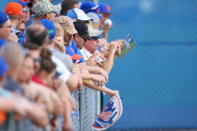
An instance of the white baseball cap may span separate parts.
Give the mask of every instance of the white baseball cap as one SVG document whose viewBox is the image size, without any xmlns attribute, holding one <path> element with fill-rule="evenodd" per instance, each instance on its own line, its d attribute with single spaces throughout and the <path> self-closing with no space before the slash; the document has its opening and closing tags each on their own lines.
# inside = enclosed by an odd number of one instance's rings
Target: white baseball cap
<svg viewBox="0 0 197 131">
<path fill-rule="evenodd" d="M 103 30 L 101 30 L 95 29 L 91 24 L 88 26 L 89 36 L 93 37 L 97 37 L 103 33 Z"/>
<path fill-rule="evenodd" d="M 90 12 L 86 15 L 91 18 L 92 18 L 94 24 L 100 24 L 100 19 L 98 15 L 99 14 L 97 14 L 93 12 Z"/>
<path fill-rule="evenodd" d="M 77 8 L 73 8 L 75 9 L 70 10 L 67 15 L 69 17 L 73 19 L 76 19 L 84 21 L 88 21 L 92 19 L 93 18 L 88 17 L 84 12 L 83 10 Z"/>
</svg>

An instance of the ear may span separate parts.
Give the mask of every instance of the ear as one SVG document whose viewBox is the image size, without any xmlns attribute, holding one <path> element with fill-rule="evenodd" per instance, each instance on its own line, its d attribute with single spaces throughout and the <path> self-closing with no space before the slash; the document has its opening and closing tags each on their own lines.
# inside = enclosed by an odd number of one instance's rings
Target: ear
<svg viewBox="0 0 197 131">
<path fill-rule="evenodd" d="M 49 18 L 49 14 L 46 14 L 45 17 L 47 20 Z"/>
<path fill-rule="evenodd" d="M 78 40 L 78 34 L 74 34 L 76 35 L 73 35 L 73 40 L 76 41 Z"/>
<path fill-rule="evenodd" d="M 20 15 L 19 17 L 19 21 L 22 21 L 23 19 L 23 15 Z"/>
</svg>

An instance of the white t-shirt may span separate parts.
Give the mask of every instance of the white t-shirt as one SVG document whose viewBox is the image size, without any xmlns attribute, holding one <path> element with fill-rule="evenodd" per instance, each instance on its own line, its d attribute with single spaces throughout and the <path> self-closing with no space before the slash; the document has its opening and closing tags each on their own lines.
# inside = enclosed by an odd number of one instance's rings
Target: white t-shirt
<svg viewBox="0 0 197 131">
<path fill-rule="evenodd" d="M 65 66 L 62 61 L 57 58 L 54 56 L 52 56 L 52 60 L 56 65 L 56 71 L 61 74 L 60 77 L 65 83 L 68 79 L 71 73 L 69 71 Z"/>
<path fill-rule="evenodd" d="M 87 50 L 83 47 L 80 51 L 82 54 L 85 60 L 85 61 L 89 59 L 93 54 L 92 54 Z"/>
</svg>

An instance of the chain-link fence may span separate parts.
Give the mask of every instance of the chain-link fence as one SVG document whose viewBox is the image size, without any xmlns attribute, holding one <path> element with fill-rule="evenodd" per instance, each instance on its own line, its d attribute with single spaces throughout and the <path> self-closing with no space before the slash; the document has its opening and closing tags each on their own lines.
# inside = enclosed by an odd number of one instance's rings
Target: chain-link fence
<svg viewBox="0 0 197 131">
<path fill-rule="evenodd" d="M 100 101 L 100 94 L 96 91 L 86 87 L 85 86 L 83 90 L 80 94 L 80 127 L 81 131 L 94 131 L 96 130 L 92 128 L 92 126 L 93 124 L 96 119 L 97 115 L 99 114 L 100 104 L 99 99 Z"/>
<path fill-rule="evenodd" d="M 74 91 L 72 94 L 77 103 L 78 108 L 79 107 L 76 111 L 72 113 L 72 117 L 74 129 L 74 131 L 96 131 L 96 130 L 92 128 L 92 126 L 97 117 L 100 112 L 101 105 L 100 96 L 100 92 L 93 90 L 84 86 L 82 90 L 80 91 Z"/>
<path fill-rule="evenodd" d="M 111 18 L 113 22 L 113 27 L 109 34 L 110 41 L 111 40 L 122 38 L 128 33 L 132 34 L 138 45 L 127 55 L 121 59 L 117 59 L 114 67 L 110 75 L 110 79 L 108 87 L 120 90 L 120 94 L 123 99 L 124 111 L 120 120 L 109 129 L 113 130 L 162 129 L 197 128 L 196 121 L 197 109 L 196 98 L 197 92 L 196 86 L 197 84 L 197 69 L 197 39 L 196 35 L 197 25 L 197 1 L 193 0 L 110 0 L 99 0 L 99 2 L 107 3 L 111 6 L 112 14 Z"/>
</svg>

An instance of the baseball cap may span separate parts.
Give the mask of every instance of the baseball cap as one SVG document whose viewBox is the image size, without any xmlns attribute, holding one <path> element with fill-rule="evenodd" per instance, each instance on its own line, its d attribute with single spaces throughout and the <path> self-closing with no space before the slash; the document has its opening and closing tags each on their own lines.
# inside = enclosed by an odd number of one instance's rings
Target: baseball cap
<svg viewBox="0 0 197 131">
<path fill-rule="evenodd" d="M 88 21 L 92 19 L 86 15 L 83 10 L 77 8 L 73 8 L 75 9 L 70 10 L 67 15 L 69 17 L 73 19 L 79 19 L 77 20 Z"/>
<path fill-rule="evenodd" d="M 1 25 L 4 24 L 8 19 L 9 21 L 9 16 L 4 13 L 5 12 L 0 11 L 0 23 Z"/>
<path fill-rule="evenodd" d="M 110 6 L 102 3 L 99 4 L 100 9 L 100 13 L 104 13 L 111 14 L 111 10 Z"/>
<path fill-rule="evenodd" d="M 0 76 L 2 76 L 9 70 L 9 66 L 6 61 L 5 61 L 3 57 L 0 56 Z"/>
<path fill-rule="evenodd" d="M 71 56 L 72 60 L 79 60 L 83 57 L 77 54 L 75 54 Z"/>
<path fill-rule="evenodd" d="M 97 14 L 93 12 L 90 12 L 86 15 L 91 18 L 92 18 L 93 23 L 96 24 L 100 24 L 100 20 L 98 14 Z"/>
<path fill-rule="evenodd" d="M 97 37 L 103 33 L 103 30 L 98 30 L 96 29 L 91 25 L 88 26 L 89 36 L 93 37 Z"/>
<path fill-rule="evenodd" d="M 74 25 L 79 35 L 80 36 L 86 40 L 92 40 L 92 39 L 89 35 L 88 31 L 88 27 L 85 25 L 83 21 L 77 20 L 78 21 L 74 22 Z"/>
<path fill-rule="evenodd" d="M 38 17 L 46 15 L 47 13 L 56 12 L 57 12 L 57 11 L 54 5 L 48 1 L 47 0 L 43 0 L 37 3 L 33 6 L 32 10 L 34 13 L 36 18 L 37 17 Z"/>
<path fill-rule="evenodd" d="M 119 94 L 115 94 L 109 101 L 95 121 L 93 125 L 93 128 L 101 130 L 105 130 L 111 126 L 121 117 L 123 110 L 122 102 L 120 97 Z"/>
<path fill-rule="evenodd" d="M 86 14 L 90 12 L 93 12 L 98 13 L 99 11 L 99 5 L 97 5 L 91 1 L 87 1 L 83 3 L 82 3 L 80 7 L 80 9 L 82 9 Z"/>
<path fill-rule="evenodd" d="M 72 35 L 78 33 L 76 29 L 75 28 L 74 23 L 73 25 L 73 20 L 70 18 L 66 16 L 60 16 L 56 18 L 55 21 L 56 22 L 60 24 L 65 31 Z"/>
<path fill-rule="evenodd" d="M 39 21 L 45 26 L 45 27 L 48 31 L 49 37 L 49 39 L 54 39 L 56 35 L 56 29 L 54 25 L 54 22 L 46 19 L 43 19 Z"/>
<path fill-rule="evenodd" d="M 23 9 L 22 5 L 17 2 L 11 2 L 6 6 L 5 13 L 8 15 L 22 15 L 22 9 Z"/>
</svg>

